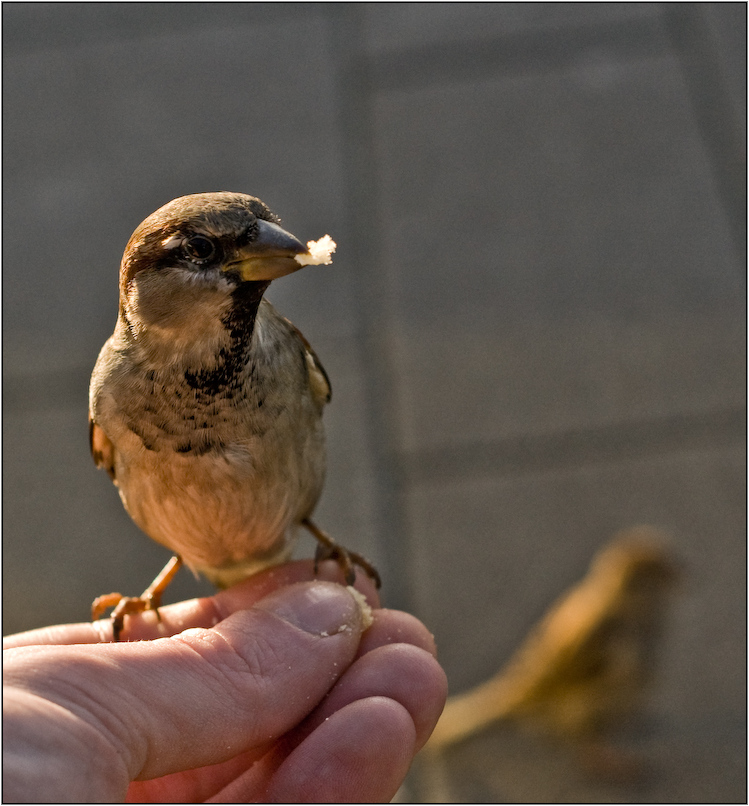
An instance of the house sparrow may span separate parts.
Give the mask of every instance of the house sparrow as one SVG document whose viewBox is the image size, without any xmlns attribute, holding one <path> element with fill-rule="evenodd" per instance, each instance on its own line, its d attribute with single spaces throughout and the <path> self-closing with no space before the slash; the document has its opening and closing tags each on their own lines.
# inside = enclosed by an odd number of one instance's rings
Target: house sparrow
<svg viewBox="0 0 749 806">
<path fill-rule="evenodd" d="M 637 527 L 620 534 L 594 558 L 587 576 L 552 606 L 502 670 L 495 676 L 466 693 L 449 698 L 444 711 L 426 747 L 432 752 L 439 751 L 500 720 L 511 720 L 575 742 L 586 751 L 605 747 L 601 741 L 604 732 L 634 713 L 642 703 L 654 669 L 668 592 L 677 577 L 677 567 L 664 546 L 661 533 L 648 527 Z"/>
<path fill-rule="evenodd" d="M 364 558 L 337 545 L 309 519 L 323 488 L 326 460 L 321 412 L 332 394 L 328 375 L 302 333 L 262 298 L 271 281 L 311 264 L 330 262 L 331 238 L 304 245 L 279 226 L 279 218 L 259 199 L 239 193 L 215 192 L 178 197 L 152 214 L 135 230 L 126 247 L 120 269 L 119 314 L 115 330 L 102 349 L 91 378 L 89 411 L 91 452 L 98 467 L 108 471 L 131 518 L 148 535 L 177 554 L 141 598 L 127 598 L 114 593 L 98 598 L 92 607 L 95 619 L 111 606 L 115 641 L 119 637 L 125 613 L 158 608 L 161 594 L 182 562 L 220 587 L 227 587 L 262 569 L 288 560 L 298 525 L 305 525 L 319 541 L 316 561 L 331 556 L 343 566 L 349 584 L 354 581 L 353 562 L 361 566 L 380 583 L 375 570 Z"/>
</svg>

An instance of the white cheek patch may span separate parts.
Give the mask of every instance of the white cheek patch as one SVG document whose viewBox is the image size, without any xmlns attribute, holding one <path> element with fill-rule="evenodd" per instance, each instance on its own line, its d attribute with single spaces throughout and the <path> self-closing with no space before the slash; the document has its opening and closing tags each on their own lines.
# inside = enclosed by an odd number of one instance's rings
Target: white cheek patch
<svg viewBox="0 0 749 806">
<path fill-rule="evenodd" d="M 326 235 L 316 241 L 309 241 L 307 244 L 308 252 L 300 255 L 295 255 L 294 259 L 302 266 L 309 265 L 327 265 L 332 263 L 332 254 L 336 249 L 336 244 L 330 236 Z"/>
</svg>

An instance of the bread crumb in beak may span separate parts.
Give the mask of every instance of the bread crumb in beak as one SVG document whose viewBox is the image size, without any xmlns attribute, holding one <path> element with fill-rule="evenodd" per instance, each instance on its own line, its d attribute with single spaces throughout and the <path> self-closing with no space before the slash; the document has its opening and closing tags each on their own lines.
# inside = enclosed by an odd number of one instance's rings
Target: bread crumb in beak
<svg viewBox="0 0 749 806">
<path fill-rule="evenodd" d="M 330 236 L 326 235 L 316 241 L 309 241 L 307 244 L 308 252 L 304 254 L 295 255 L 295 259 L 301 266 L 310 265 L 327 265 L 332 263 L 332 254 L 336 249 L 336 244 Z"/>
</svg>

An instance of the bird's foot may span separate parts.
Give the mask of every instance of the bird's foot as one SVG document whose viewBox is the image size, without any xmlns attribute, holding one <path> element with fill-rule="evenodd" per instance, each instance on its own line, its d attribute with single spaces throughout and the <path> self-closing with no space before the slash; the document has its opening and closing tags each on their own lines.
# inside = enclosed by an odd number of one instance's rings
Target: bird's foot
<svg viewBox="0 0 749 806">
<path fill-rule="evenodd" d="M 160 621 L 159 609 L 163 594 L 182 564 L 180 556 L 174 556 L 142 595 L 138 597 L 126 597 L 118 593 L 111 593 L 97 597 L 92 604 L 92 620 L 99 619 L 108 608 L 115 607 L 110 617 L 112 623 L 113 637 L 114 642 L 119 641 L 124 624 L 124 616 L 153 610 Z"/>
<path fill-rule="evenodd" d="M 113 634 L 113 641 L 118 643 L 124 624 L 124 616 L 142 612 L 146 610 L 154 610 L 159 619 L 158 607 L 160 603 L 154 601 L 153 597 L 148 599 L 140 597 L 126 597 L 118 593 L 111 593 L 96 598 L 92 605 L 92 620 L 99 619 L 108 608 L 115 607 L 110 616 Z"/>
<path fill-rule="evenodd" d="M 377 588 L 381 588 L 381 578 L 375 567 L 368 560 L 358 553 L 349 550 L 337 543 L 309 519 L 304 519 L 302 523 L 316 539 L 318 544 L 316 549 L 314 561 L 314 569 L 316 574 L 319 563 L 327 559 L 331 559 L 337 562 L 344 574 L 346 585 L 353 585 L 355 580 L 355 571 L 354 566 L 359 566 L 374 582 Z"/>
</svg>

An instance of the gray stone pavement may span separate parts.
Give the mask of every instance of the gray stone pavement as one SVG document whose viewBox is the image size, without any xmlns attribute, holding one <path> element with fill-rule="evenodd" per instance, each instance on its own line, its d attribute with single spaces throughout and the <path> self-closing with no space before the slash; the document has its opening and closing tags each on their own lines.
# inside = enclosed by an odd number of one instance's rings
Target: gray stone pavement
<svg viewBox="0 0 749 806">
<path fill-rule="evenodd" d="M 332 268 L 312 268 L 274 284 L 269 297 L 311 340 L 333 379 L 334 397 L 327 417 L 330 474 L 318 518 L 332 533 L 371 556 L 383 571 L 385 602 L 412 610 L 434 630 L 454 693 L 493 674 L 552 600 L 582 576 L 594 551 L 618 529 L 647 522 L 667 530 L 688 574 L 674 605 L 648 720 L 630 744 L 649 759 L 654 773 L 640 788 L 586 780 L 563 751 L 506 730 L 490 729 L 450 754 L 441 772 L 441 798 L 469 802 L 745 802 L 746 583 L 745 3 L 53 4 L 4 3 L 3 523 L 4 632 L 85 618 L 92 597 L 107 590 L 142 591 L 168 556 L 132 526 L 106 476 L 96 471 L 87 452 L 87 377 L 116 317 L 117 266 L 132 229 L 158 206 L 183 193 L 224 189 L 258 194 L 304 240 L 329 232 L 340 245 Z M 210 590 L 184 573 L 169 592 L 172 601 Z M 425 799 L 435 792 L 416 770 L 401 798 Z"/>
</svg>

